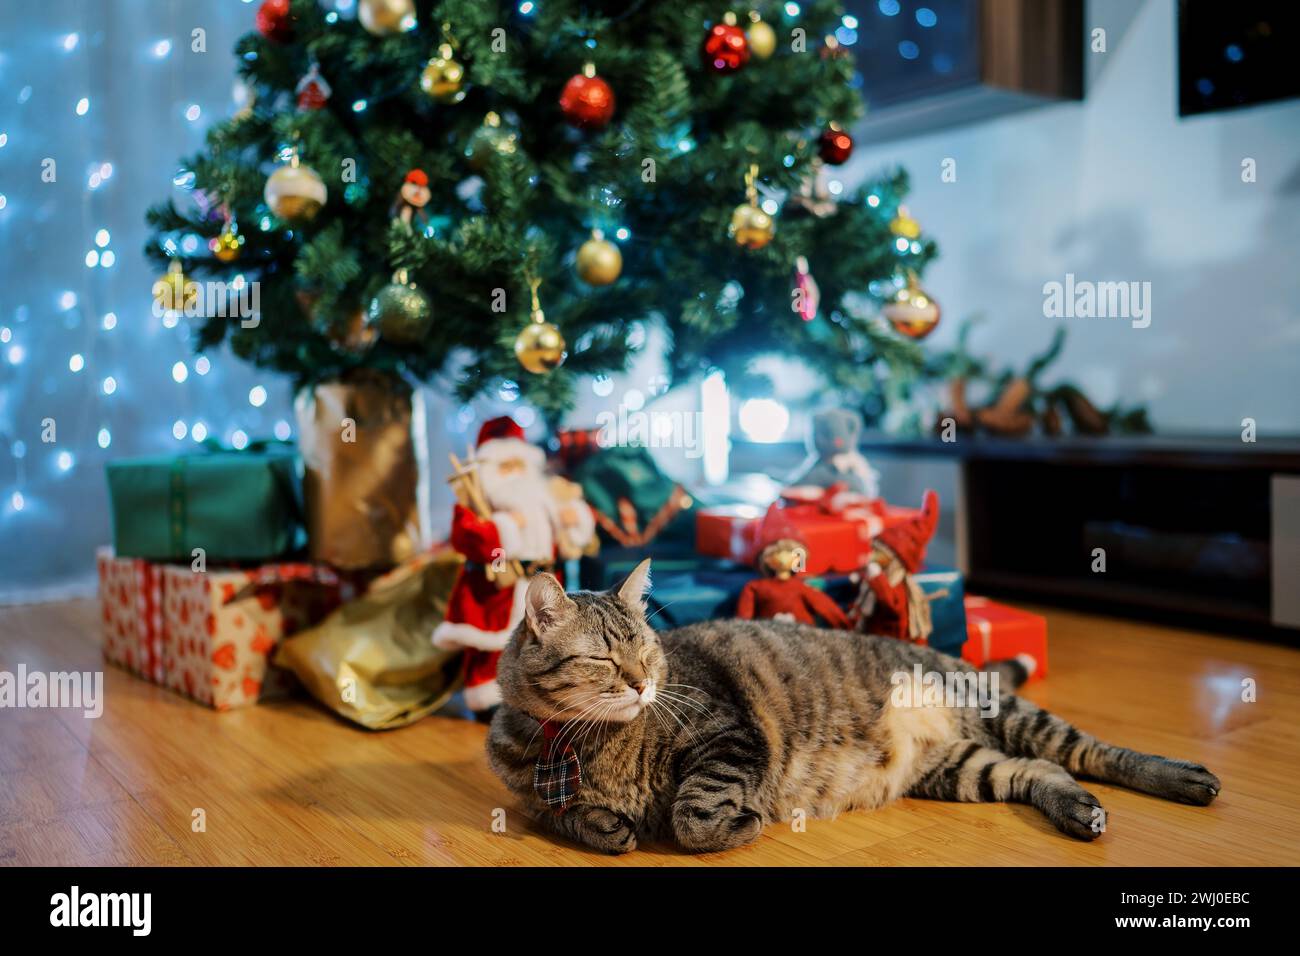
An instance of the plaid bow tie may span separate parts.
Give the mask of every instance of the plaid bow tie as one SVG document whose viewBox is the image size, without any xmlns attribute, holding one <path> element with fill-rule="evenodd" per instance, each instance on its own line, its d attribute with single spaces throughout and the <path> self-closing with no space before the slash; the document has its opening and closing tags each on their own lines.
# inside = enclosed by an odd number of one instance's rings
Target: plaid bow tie
<svg viewBox="0 0 1300 956">
<path fill-rule="evenodd" d="M 581 785 L 581 769 L 578 755 L 569 741 L 558 747 L 554 743 L 560 730 L 549 721 L 542 721 L 543 740 L 541 751 L 534 767 L 533 786 L 535 791 L 545 804 L 557 813 L 562 813 L 574 798 Z"/>
</svg>

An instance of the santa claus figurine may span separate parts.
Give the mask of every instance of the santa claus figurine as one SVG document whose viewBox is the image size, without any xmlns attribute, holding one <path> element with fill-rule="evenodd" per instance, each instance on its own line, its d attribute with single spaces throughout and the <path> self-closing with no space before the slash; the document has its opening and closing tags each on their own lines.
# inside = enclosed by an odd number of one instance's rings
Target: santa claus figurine
<svg viewBox="0 0 1300 956">
<path fill-rule="evenodd" d="M 875 539 L 852 618 L 857 630 L 865 633 L 889 636 L 918 643 L 926 643 L 932 630 L 929 599 L 914 578 L 923 565 L 927 546 L 936 531 L 939 514 L 939 500 L 936 491 L 926 489 L 920 515 L 882 531 Z"/>
<path fill-rule="evenodd" d="M 466 704 L 481 718 L 487 718 L 501 699 L 495 671 L 501 651 L 522 617 L 529 577 L 543 571 L 559 573 L 556 561 L 559 545 L 583 547 L 594 538 L 595 524 L 589 506 L 580 498 L 557 499 L 544 470 L 544 451 L 526 441 L 521 427 L 505 415 L 485 422 L 479 432 L 474 459 L 460 478 L 451 531 L 451 546 L 465 557 L 465 564 L 453 589 L 444 621 L 435 628 L 432 641 L 441 648 L 465 649 Z"/>
<path fill-rule="evenodd" d="M 795 539 L 781 539 L 765 547 L 759 557 L 759 569 L 763 576 L 746 584 L 738 600 L 737 617 L 745 619 L 774 619 L 817 625 L 819 617 L 830 628 L 846 629 L 850 626 L 846 615 L 830 597 L 801 580 L 797 575 L 806 565 L 806 547 Z"/>
</svg>

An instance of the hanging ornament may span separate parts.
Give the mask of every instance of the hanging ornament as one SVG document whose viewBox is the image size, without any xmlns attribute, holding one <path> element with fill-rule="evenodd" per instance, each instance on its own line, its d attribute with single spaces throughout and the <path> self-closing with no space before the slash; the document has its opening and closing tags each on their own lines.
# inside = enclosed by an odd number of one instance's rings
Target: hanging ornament
<svg viewBox="0 0 1300 956">
<path fill-rule="evenodd" d="M 390 211 L 390 216 L 400 220 L 410 231 L 418 227 L 422 232 L 429 226 L 429 214 L 424 210 L 431 197 L 427 175 L 422 169 L 412 169 L 406 174 L 398 196 Z"/>
<path fill-rule="evenodd" d="M 838 39 L 832 34 L 827 34 L 824 39 L 824 45 L 821 49 L 819 54 L 822 59 L 832 60 L 841 59 L 851 59 L 854 55 L 848 48 L 839 43 Z"/>
<path fill-rule="evenodd" d="M 236 224 L 232 218 L 227 218 L 224 226 L 220 234 L 209 241 L 209 248 L 215 258 L 224 263 L 230 263 L 239 258 L 245 239 L 238 231 Z"/>
<path fill-rule="evenodd" d="M 264 0 L 256 13 L 255 22 L 257 30 L 267 39 L 280 45 L 289 42 L 293 36 L 293 21 L 290 0 Z"/>
<path fill-rule="evenodd" d="M 851 136 L 835 123 L 831 123 L 821 136 L 819 142 L 819 156 L 826 163 L 832 165 L 840 165 L 847 161 L 851 156 L 854 144 Z"/>
<path fill-rule="evenodd" d="M 576 256 L 576 270 L 580 279 L 592 286 L 603 286 L 611 284 L 620 277 L 622 266 L 622 255 L 617 245 L 605 239 L 601 230 L 593 230 L 592 235 L 579 249 Z"/>
<path fill-rule="evenodd" d="M 428 61 L 421 74 L 420 83 L 421 89 L 438 103 L 453 104 L 461 102 L 466 94 L 464 87 L 465 71 L 463 66 L 454 58 L 455 52 L 450 36 L 449 25 L 443 24 L 443 30 L 447 39 L 439 46 L 437 54 Z"/>
<path fill-rule="evenodd" d="M 513 154 L 517 146 L 517 134 L 502 127 L 500 116 L 494 112 L 490 112 L 485 115 L 483 123 L 471 136 L 465 151 L 468 167 L 475 172 L 482 172 L 487 166 L 492 153 Z"/>
<path fill-rule="evenodd" d="M 938 324 L 940 319 L 940 306 L 920 285 L 915 271 L 908 270 L 907 284 L 896 292 L 882 309 L 883 314 L 897 332 L 911 339 L 918 340 L 927 337 Z"/>
<path fill-rule="evenodd" d="M 232 87 L 232 101 L 236 107 L 236 111 L 233 115 L 234 120 L 243 121 L 252 115 L 255 107 L 257 98 L 255 88 L 241 79 L 236 79 Z"/>
<path fill-rule="evenodd" d="M 297 104 L 299 110 L 308 111 L 316 110 L 325 106 L 331 96 L 332 90 L 329 84 L 320 74 L 318 65 L 314 61 L 310 66 L 308 73 L 301 79 L 296 88 Z"/>
<path fill-rule="evenodd" d="M 762 20 L 760 14 L 756 11 L 751 11 L 748 16 L 751 22 L 745 34 L 749 49 L 753 56 L 760 60 L 767 60 L 774 54 L 777 44 L 777 37 L 773 28 L 766 22 Z"/>
<path fill-rule="evenodd" d="M 403 32 L 408 32 L 416 27 L 417 21 L 414 0 L 359 0 L 357 18 L 365 29 L 370 33 L 377 36 L 387 36 Z"/>
<path fill-rule="evenodd" d="M 911 217 L 906 206 L 899 205 L 895 218 L 890 223 L 890 230 L 894 235 L 911 240 L 917 239 L 921 233 L 921 226 L 915 219 Z"/>
<path fill-rule="evenodd" d="M 288 164 L 277 168 L 268 178 L 264 191 L 264 198 L 267 205 L 276 216 L 288 222 L 307 222 L 313 220 L 328 199 L 328 191 L 322 179 L 311 167 L 300 165 L 298 154 L 294 152 Z"/>
<path fill-rule="evenodd" d="M 597 75 L 594 64 L 586 63 L 582 72 L 571 77 L 566 84 L 559 99 L 560 109 L 570 124 L 580 128 L 601 128 L 608 124 L 615 110 L 616 100 L 613 90 L 605 80 Z"/>
<path fill-rule="evenodd" d="M 559 329 L 554 325 L 546 321 L 539 302 L 538 291 L 540 280 L 534 278 L 530 281 L 532 304 L 529 322 L 516 338 L 514 349 L 517 358 L 523 368 L 534 374 L 547 374 L 562 365 L 567 356 L 566 343 Z"/>
<path fill-rule="evenodd" d="M 733 213 L 729 230 L 729 234 L 739 246 L 751 249 L 761 249 L 771 241 L 775 232 L 775 224 L 773 218 L 759 206 L 757 188 L 758 165 L 752 163 L 746 175 L 746 184 L 747 202 L 736 207 Z"/>
<path fill-rule="evenodd" d="M 808 260 L 804 256 L 800 256 L 796 259 L 795 270 L 795 288 L 797 293 L 794 297 L 794 304 L 795 310 L 805 322 L 811 321 L 817 317 L 820 301 L 820 290 L 810 271 Z"/>
<path fill-rule="evenodd" d="M 705 66 L 717 73 L 729 73 L 740 69 L 749 59 L 750 51 L 745 32 L 737 25 L 735 14 L 729 12 L 724 17 L 724 22 L 715 24 L 707 31 L 702 47 L 702 58 Z"/>
<path fill-rule="evenodd" d="M 817 159 L 813 159 L 810 170 L 806 172 L 798 190 L 790 194 L 786 203 L 786 212 L 807 213 L 819 218 L 825 218 L 833 214 L 839 209 L 830 191 L 826 180 L 824 163 Z"/>
<path fill-rule="evenodd" d="M 382 289 L 370 302 L 367 318 L 368 326 L 376 331 L 388 343 L 398 345 L 410 345 L 420 342 L 429 332 L 433 316 L 432 304 L 427 295 L 409 280 L 405 269 L 395 272 L 391 282 Z"/>
<path fill-rule="evenodd" d="M 185 276 L 181 262 L 174 259 L 169 263 L 167 273 L 155 283 L 152 289 L 152 295 L 157 306 L 165 311 L 181 312 L 197 301 L 199 290 L 197 283 Z"/>
</svg>

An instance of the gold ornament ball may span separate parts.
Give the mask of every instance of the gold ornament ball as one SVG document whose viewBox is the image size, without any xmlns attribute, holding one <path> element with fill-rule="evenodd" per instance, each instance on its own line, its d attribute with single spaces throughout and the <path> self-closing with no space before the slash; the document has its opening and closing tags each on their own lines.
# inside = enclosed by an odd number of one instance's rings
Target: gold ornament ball
<svg viewBox="0 0 1300 956">
<path fill-rule="evenodd" d="M 579 277 L 589 285 L 602 286 L 611 284 L 619 278 L 623 264 L 621 252 L 615 244 L 605 239 L 593 237 L 585 242 L 578 250 L 576 258 L 576 269 Z"/>
<path fill-rule="evenodd" d="M 268 179 L 264 192 L 264 198 L 267 205 L 276 216 L 290 222 L 310 221 L 316 216 L 327 201 L 328 194 L 326 186 L 319 175 L 312 168 L 305 166 L 284 165 L 276 169 Z"/>
<path fill-rule="evenodd" d="M 495 113 L 490 113 L 481 127 L 472 134 L 465 152 L 469 168 L 475 172 L 482 172 L 487 166 L 493 152 L 506 155 L 514 153 L 517 145 L 517 136 L 514 132 L 502 127 L 500 119 Z"/>
<path fill-rule="evenodd" d="M 421 74 L 420 83 L 421 89 L 436 101 L 445 104 L 457 103 L 464 99 L 465 93 L 463 88 L 465 72 L 463 66 L 453 58 L 451 48 L 445 44 L 439 51 L 438 55 L 430 59 Z"/>
<path fill-rule="evenodd" d="M 360 0 L 358 8 L 358 20 L 367 31 L 376 36 L 386 36 L 411 30 L 416 26 L 416 13 L 414 0 Z"/>
<path fill-rule="evenodd" d="M 413 283 L 394 281 L 383 288 L 371 301 L 368 312 L 368 322 L 387 343 L 399 345 L 417 344 L 427 334 L 432 323 L 432 305 L 427 295 Z"/>
<path fill-rule="evenodd" d="M 166 311 L 184 311 L 186 307 L 197 300 L 199 289 L 197 283 L 187 278 L 178 264 L 169 268 L 168 272 L 155 283 L 152 289 L 154 300 L 160 308 Z"/>
<path fill-rule="evenodd" d="M 911 339 L 918 340 L 925 338 L 937 327 L 940 317 L 940 306 L 931 296 L 914 281 L 910 281 L 908 285 L 898 291 L 882 309 L 883 314 L 897 332 Z"/>
<path fill-rule="evenodd" d="M 244 237 L 232 230 L 226 229 L 210 242 L 210 248 L 213 254 L 219 261 L 227 263 L 235 261 L 239 257 L 244 241 Z"/>
<path fill-rule="evenodd" d="M 530 321 L 517 337 L 514 346 L 516 356 L 521 365 L 528 371 L 535 374 L 547 374 L 560 366 L 567 356 L 565 339 L 557 327 L 549 322 Z"/>
<path fill-rule="evenodd" d="M 771 241 L 775 232 L 775 224 L 773 218 L 757 206 L 746 203 L 738 206 L 733 213 L 729 233 L 738 245 L 751 249 L 761 249 Z"/>
<path fill-rule="evenodd" d="M 890 223 L 890 230 L 894 235 L 912 240 L 917 239 L 921 233 L 921 228 L 919 222 L 908 215 L 903 209 Z"/>
<path fill-rule="evenodd" d="M 774 54 L 777 44 L 777 37 L 773 28 L 766 21 L 758 20 L 751 23 L 746 32 L 746 36 L 751 55 L 760 60 L 767 60 Z"/>
</svg>

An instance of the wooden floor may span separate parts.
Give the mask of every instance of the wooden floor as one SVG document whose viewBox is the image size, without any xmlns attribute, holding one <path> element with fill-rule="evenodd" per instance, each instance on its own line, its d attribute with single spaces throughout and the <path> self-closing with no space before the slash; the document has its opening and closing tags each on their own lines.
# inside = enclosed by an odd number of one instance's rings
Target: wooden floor
<svg viewBox="0 0 1300 956">
<path fill-rule="evenodd" d="M 907 799 L 884 809 L 809 822 L 805 833 L 773 825 L 756 845 L 724 854 L 691 857 L 657 845 L 620 858 L 603 857 L 551 839 L 532 825 L 490 773 L 483 754 L 484 727 L 438 716 L 406 729 L 376 735 L 350 727 L 303 698 L 218 714 L 109 666 L 105 675 L 106 712 L 97 721 L 68 710 L 0 710 L 0 862 L 9 864 L 574 865 L 1245 865 L 1300 864 L 1300 650 L 1049 610 L 1052 674 L 1029 688 L 1028 696 L 1102 737 L 1137 748 L 1203 762 L 1224 782 L 1221 798 L 1208 809 L 1180 806 L 1099 784 L 1089 785 L 1109 811 L 1109 831 L 1089 845 L 1061 836 L 1035 811 L 1023 806 L 944 804 Z M 0 609 L 0 671 L 100 669 L 96 604 L 88 602 Z M 1258 703 L 1242 702 L 1242 680 L 1257 681 Z M 206 832 L 192 828 L 195 810 L 203 810 Z M 505 833 L 491 828 L 504 810 Z"/>
</svg>

